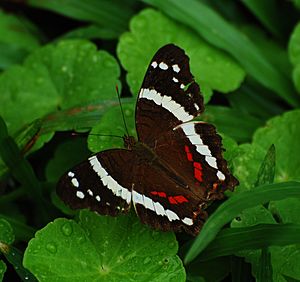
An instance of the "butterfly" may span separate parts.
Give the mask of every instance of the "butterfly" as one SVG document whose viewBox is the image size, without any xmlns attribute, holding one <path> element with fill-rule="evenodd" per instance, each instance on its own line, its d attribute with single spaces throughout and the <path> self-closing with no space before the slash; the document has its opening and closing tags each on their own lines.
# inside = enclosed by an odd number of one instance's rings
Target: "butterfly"
<svg viewBox="0 0 300 282">
<path fill-rule="evenodd" d="M 203 99 L 199 86 L 195 81 L 190 71 L 189 58 L 182 49 L 172 44 L 168 44 L 159 49 L 151 61 L 146 73 L 137 99 L 135 116 L 136 120 L 137 139 L 131 136 L 124 135 L 124 149 L 111 149 L 99 152 L 68 171 L 62 176 L 57 186 L 57 194 L 67 205 L 74 209 L 88 208 L 103 215 L 116 216 L 121 213 L 126 213 L 133 207 L 142 223 L 147 224 L 153 228 L 165 231 L 184 231 L 194 236 L 198 234 L 207 216 L 206 205 L 216 199 L 223 199 L 225 190 L 231 190 L 238 184 L 238 180 L 231 174 L 222 155 L 223 151 L 221 137 L 217 134 L 214 126 L 205 122 L 192 120 L 204 111 Z"/>
</svg>

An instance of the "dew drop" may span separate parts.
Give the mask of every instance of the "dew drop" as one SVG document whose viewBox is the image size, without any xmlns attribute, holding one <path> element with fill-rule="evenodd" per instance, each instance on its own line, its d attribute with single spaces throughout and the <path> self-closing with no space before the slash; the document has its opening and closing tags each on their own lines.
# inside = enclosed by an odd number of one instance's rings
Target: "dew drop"
<svg viewBox="0 0 300 282">
<path fill-rule="evenodd" d="M 68 222 L 69 223 L 64 223 L 66 224 L 62 225 L 61 229 L 63 234 L 67 236 L 69 236 L 73 233 L 73 229 L 72 225 Z"/>
<path fill-rule="evenodd" d="M 50 252 L 54 254 L 57 252 L 57 248 L 55 244 L 53 243 L 49 243 L 46 245 L 46 249 Z"/>
</svg>

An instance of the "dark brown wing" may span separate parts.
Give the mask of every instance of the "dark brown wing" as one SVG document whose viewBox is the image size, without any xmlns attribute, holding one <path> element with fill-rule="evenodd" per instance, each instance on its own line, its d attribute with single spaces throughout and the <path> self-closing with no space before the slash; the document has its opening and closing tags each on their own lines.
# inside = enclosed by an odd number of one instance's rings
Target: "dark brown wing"
<svg viewBox="0 0 300 282">
<path fill-rule="evenodd" d="M 202 206 L 205 202 L 194 195 L 187 189 L 181 181 L 177 179 L 168 171 L 154 164 L 150 164 L 149 162 L 139 163 L 138 170 L 135 171 L 134 178 L 134 184 L 132 194 L 132 202 L 141 221 L 145 224 L 147 224 L 153 228 L 165 231 L 183 231 L 195 236 L 199 231 L 206 217 L 206 213 L 202 210 Z"/>
<path fill-rule="evenodd" d="M 113 149 L 101 152 L 91 157 L 86 161 L 74 167 L 62 176 L 57 186 L 57 194 L 67 205 L 74 209 L 88 208 L 101 214 L 114 216 L 121 212 L 127 212 L 130 207 L 131 201 L 132 178 L 131 176 L 132 166 L 134 162 L 135 156 L 132 151 L 120 149 Z"/>
<path fill-rule="evenodd" d="M 147 144 L 152 147 L 154 142 L 162 133 L 172 129 L 176 126 L 184 122 L 191 120 L 203 111 L 203 101 L 198 84 L 194 80 L 189 68 L 189 59 L 182 49 L 172 44 L 169 44 L 159 49 L 152 59 L 147 71 L 139 93 L 136 109 L 136 124 L 139 140 L 140 141 Z"/>
</svg>

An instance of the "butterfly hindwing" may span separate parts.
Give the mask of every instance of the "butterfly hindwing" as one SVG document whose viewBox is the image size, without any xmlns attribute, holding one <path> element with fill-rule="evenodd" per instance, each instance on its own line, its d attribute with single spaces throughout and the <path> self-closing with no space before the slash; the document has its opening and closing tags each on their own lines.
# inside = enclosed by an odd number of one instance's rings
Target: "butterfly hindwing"
<svg viewBox="0 0 300 282">
<path fill-rule="evenodd" d="M 122 149 L 111 149 L 99 153 L 71 169 L 62 176 L 57 186 L 57 193 L 60 198 L 72 208 L 75 209 L 88 208 L 101 214 L 114 216 L 121 212 L 127 212 L 130 207 L 131 199 L 131 191 L 132 181 L 130 173 L 124 175 L 124 167 L 128 167 L 134 163 L 134 152 Z"/>
</svg>

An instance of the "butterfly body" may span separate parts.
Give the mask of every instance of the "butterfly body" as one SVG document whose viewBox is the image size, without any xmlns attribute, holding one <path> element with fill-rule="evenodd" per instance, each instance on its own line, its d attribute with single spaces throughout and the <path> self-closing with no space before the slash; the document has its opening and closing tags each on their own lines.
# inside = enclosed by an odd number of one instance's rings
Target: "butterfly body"
<svg viewBox="0 0 300 282">
<path fill-rule="evenodd" d="M 209 201 L 222 198 L 226 189 L 232 190 L 238 182 L 227 169 L 227 164 L 222 155 L 221 137 L 216 133 L 215 127 L 205 122 L 193 121 L 204 110 L 203 99 L 198 85 L 194 80 L 189 68 L 189 59 L 179 47 L 170 44 L 161 48 L 154 56 L 146 73 L 139 95 L 136 108 L 136 124 L 138 139 L 127 135 L 123 137 L 125 149 L 113 149 L 100 152 L 67 172 L 61 179 L 57 187 L 57 193 L 63 201 L 73 208 L 88 208 L 102 214 L 114 216 L 128 211 L 133 206 L 142 222 L 147 224 L 154 228 L 166 231 L 179 231 L 183 230 L 193 235 L 198 233 L 207 215 L 204 209 Z"/>
</svg>

